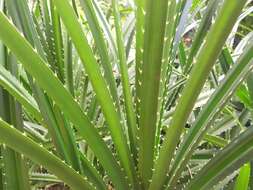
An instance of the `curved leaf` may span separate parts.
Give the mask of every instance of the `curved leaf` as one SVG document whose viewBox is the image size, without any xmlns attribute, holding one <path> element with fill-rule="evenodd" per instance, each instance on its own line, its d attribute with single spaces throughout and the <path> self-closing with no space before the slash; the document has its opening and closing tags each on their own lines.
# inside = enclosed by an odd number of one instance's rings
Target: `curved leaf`
<svg viewBox="0 0 253 190">
<path fill-rule="evenodd" d="M 40 86 L 40 87 L 44 89 L 56 103 L 66 115 L 72 123 L 76 126 L 80 133 L 87 142 L 91 147 L 95 154 L 98 158 L 103 166 L 108 172 L 115 185 L 121 189 L 125 189 L 127 186 L 124 176 L 119 166 L 113 156 L 111 152 L 108 148 L 105 143 L 99 135 L 97 131 L 84 114 L 79 106 L 72 97 L 71 95 L 64 87 L 58 79 L 47 66 L 47 65 L 42 58 L 38 56 L 35 49 L 33 49 L 30 45 L 18 32 L 9 22 L 7 18 L 0 11 L 0 38 L 10 49 L 16 56 L 20 61 L 28 72 L 34 77 Z"/>
<path fill-rule="evenodd" d="M 72 40 L 81 59 L 85 69 L 87 73 L 99 103 L 100 103 L 102 111 L 110 129 L 111 135 L 120 160 L 123 167 L 131 183 L 134 184 L 136 173 L 135 175 L 134 163 L 132 158 L 130 152 L 125 134 L 123 130 L 123 123 L 120 118 L 116 108 L 114 105 L 113 100 L 109 91 L 107 87 L 106 82 L 101 73 L 99 66 L 89 45 L 87 40 L 84 35 L 82 28 L 78 21 L 73 9 L 70 5 L 67 0 L 54 0 L 54 3 L 61 17 Z"/>
<path fill-rule="evenodd" d="M 101 58 L 101 63 L 104 69 L 105 73 L 105 78 L 110 88 L 110 91 L 118 109 L 120 108 L 119 101 L 116 84 L 113 73 L 112 66 L 108 51 L 103 34 L 99 24 L 98 18 L 97 18 L 95 10 L 91 1 L 92 0 L 79 0 L 82 7 L 87 18 L 87 21 L 90 27 L 90 29 L 94 38 L 97 49 L 98 47 L 99 54 Z"/>
<path fill-rule="evenodd" d="M 189 160 L 195 148 L 199 144 L 207 130 L 211 125 L 217 115 L 221 110 L 243 80 L 249 72 L 253 62 L 252 57 L 253 59 L 253 42 L 247 48 L 236 64 L 234 64 L 224 80 L 208 101 L 203 109 L 199 114 L 194 123 L 188 132 L 184 140 L 181 144 L 177 153 L 172 167 L 170 171 L 170 183 L 173 185 L 177 180 L 181 172 L 184 168 Z"/>
<path fill-rule="evenodd" d="M 248 190 L 249 181 L 250 177 L 250 169 L 251 171 L 250 164 L 249 163 L 245 164 L 245 165 L 241 167 L 240 171 L 235 184 L 235 188 L 233 189 L 238 190 Z"/>
<path fill-rule="evenodd" d="M 251 160 L 253 153 L 253 128 L 251 127 L 232 141 L 227 147 L 222 150 L 202 168 L 194 178 L 190 182 L 185 189 L 188 190 L 194 190 L 198 189 L 200 190 L 205 189 L 209 189 L 215 184 L 220 181 L 229 174 L 240 167 L 243 164 Z"/>
<path fill-rule="evenodd" d="M 71 187 L 76 190 L 81 190 L 85 189 L 89 190 L 96 189 L 90 185 L 88 181 L 87 181 L 79 174 L 67 165 L 64 162 L 30 139 L 5 122 L 0 118 L 0 142 L 6 145 L 20 153 L 28 157 L 32 160 L 44 166 L 56 175 Z"/>
<path fill-rule="evenodd" d="M 205 82 L 207 77 L 213 66 L 234 24 L 242 9 L 246 2 L 246 0 L 236 1 L 226 0 L 223 5 L 222 9 L 210 31 L 202 48 L 197 56 L 195 64 L 188 80 L 182 93 L 182 96 L 180 97 L 169 128 L 167 131 L 164 142 L 160 151 L 159 157 L 155 165 L 154 172 L 150 189 L 160 189 L 165 182 L 167 173 L 169 169 L 171 160 L 176 147 L 185 124 L 193 108 L 195 102 Z"/>
<path fill-rule="evenodd" d="M 14 97 L 25 107 L 27 111 L 33 115 L 38 121 L 41 121 L 42 117 L 39 110 L 36 102 L 34 99 L 26 90 L 18 81 L 16 78 L 11 75 L 9 71 L 7 71 L 0 63 L 0 86 L 2 86 L 4 88 Z"/>
</svg>

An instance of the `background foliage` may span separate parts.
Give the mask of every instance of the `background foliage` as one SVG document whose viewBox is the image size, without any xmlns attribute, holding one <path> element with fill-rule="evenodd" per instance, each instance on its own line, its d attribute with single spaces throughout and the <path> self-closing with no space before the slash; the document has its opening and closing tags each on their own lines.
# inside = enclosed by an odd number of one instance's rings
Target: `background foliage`
<svg viewBox="0 0 253 190">
<path fill-rule="evenodd" d="M 253 137 L 252 119 L 253 101 L 253 35 L 252 20 L 253 2 L 248 0 L 74 0 L 0 0 L 0 151 L 0 189 L 6 190 L 53 189 L 72 189 L 76 190 L 91 189 L 145 190 L 174 189 L 231 189 L 242 190 L 253 189 L 252 173 Z"/>
</svg>

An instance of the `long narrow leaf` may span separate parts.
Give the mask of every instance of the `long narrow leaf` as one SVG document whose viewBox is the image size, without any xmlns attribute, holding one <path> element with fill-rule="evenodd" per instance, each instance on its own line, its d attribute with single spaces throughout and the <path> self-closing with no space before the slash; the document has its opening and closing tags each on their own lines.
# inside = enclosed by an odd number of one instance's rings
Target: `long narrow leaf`
<svg viewBox="0 0 253 190">
<path fill-rule="evenodd" d="M 253 128 L 250 128 L 247 130 L 232 142 L 224 149 L 217 154 L 208 164 L 203 167 L 188 185 L 185 189 L 189 190 L 202 189 L 208 189 L 221 180 L 233 171 L 239 168 L 243 164 L 251 160 L 253 152 L 253 139 L 252 141 L 253 133 Z"/>
<path fill-rule="evenodd" d="M 121 170 L 113 157 L 111 153 L 101 138 L 94 127 L 89 121 L 87 117 L 84 114 L 79 106 L 57 78 L 47 66 L 45 62 L 40 58 L 36 52 L 25 40 L 18 32 L 9 22 L 7 18 L 0 12 L 0 24 L 1 28 L 0 35 L 0 39 L 7 45 L 20 61 L 29 73 L 30 72 L 35 78 L 39 85 L 46 90 L 46 91 L 52 98 L 73 123 L 79 128 L 80 133 L 92 148 L 92 149 L 103 165 L 108 170 L 108 174 L 114 182 L 117 187 L 124 189 L 127 185 Z"/>
<path fill-rule="evenodd" d="M 1 130 L 0 137 L 0 142 L 10 147 L 24 155 L 28 157 L 34 161 L 44 166 L 59 177 L 59 178 L 63 180 L 74 189 L 78 190 L 82 190 L 84 188 L 88 190 L 89 189 L 94 189 L 84 178 L 63 162 L 58 158 L 49 152 L 44 148 L 37 144 L 27 137 L 9 125 L 1 119 L 0 120 L 0 132 Z M 15 141 L 12 141 L 14 137 Z"/>
<path fill-rule="evenodd" d="M 192 71 L 179 101 L 168 131 L 167 131 L 165 139 L 162 147 L 160 153 L 159 157 L 156 163 L 154 173 L 150 187 L 150 189 L 160 189 L 165 181 L 172 157 L 180 137 L 183 128 L 191 112 L 195 102 L 205 82 L 207 77 L 221 50 L 233 26 L 242 9 L 246 2 L 246 0 L 240 1 L 232 1 L 228 0 L 224 2 L 223 7 L 207 37 L 206 42 L 202 48 L 196 59 L 195 65 Z"/>
<path fill-rule="evenodd" d="M 168 4 L 168 0 L 160 1 L 157 2 L 152 0 L 148 0 L 146 5 L 145 28 L 143 63 L 142 67 L 140 68 L 142 72 L 141 78 L 140 95 L 140 117 L 139 121 L 140 129 L 140 139 L 139 166 L 140 174 L 144 184 L 144 187 L 147 188 L 150 180 L 152 176 L 152 171 L 154 159 L 154 150 L 155 138 L 157 115 L 158 104 L 159 86 L 161 69 L 162 59 L 163 45 L 165 32 L 166 20 Z"/>
<path fill-rule="evenodd" d="M 242 80 L 246 77 L 250 70 L 252 64 L 253 52 L 253 44 L 249 44 L 245 52 L 234 66 L 230 71 L 222 83 L 214 93 L 205 106 L 199 115 L 183 141 L 177 153 L 170 172 L 170 183 L 174 184 L 178 178 L 180 173 L 186 164 L 189 160 L 194 150 L 203 137 L 209 126 L 210 127 L 216 116 L 225 104 L 233 94 L 238 86 L 240 85 Z"/>
<path fill-rule="evenodd" d="M 136 174 L 135 173 L 133 162 L 127 142 L 123 129 L 122 121 L 120 121 L 119 115 L 113 103 L 113 100 L 106 85 L 105 81 L 101 74 L 100 70 L 92 51 L 84 35 L 81 27 L 79 23 L 73 10 L 69 4 L 67 0 L 54 0 L 57 9 L 64 23 L 75 46 L 85 68 L 94 90 L 97 98 L 101 106 L 103 113 L 110 128 L 111 134 L 113 140 L 121 162 L 124 169 L 129 179 L 132 184 L 134 183 Z"/>
</svg>

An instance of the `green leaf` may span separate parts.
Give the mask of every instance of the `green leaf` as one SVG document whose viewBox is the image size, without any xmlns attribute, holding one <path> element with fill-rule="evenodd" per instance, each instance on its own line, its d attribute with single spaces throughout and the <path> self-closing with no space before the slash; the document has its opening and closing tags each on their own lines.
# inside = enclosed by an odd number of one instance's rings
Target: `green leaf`
<svg viewBox="0 0 253 190">
<path fill-rule="evenodd" d="M 23 134 L 19 132 L 11 126 L 9 125 L 0 118 L 0 142 L 9 147 L 26 156 L 37 163 L 42 165 L 52 172 L 75 190 L 91 189 L 89 190 L 96 189 L 90 185 L 88 181 L 87 181 L 80 175 L 58 158 L 44 148 L 34 142 Z"/>
<path fill-rule="evenodd" d="M 199 27 L 197 33 L 196 33 L 191 46 L 190 52 L 188 56 L 187 62 L 185 68 L 185 70 L 187 73 L 190 68 L 191 68 L 194 57 L 195 57 L 199 50 L 203 41 L 208 33 L 212 24 L 212 21 L 217 10 L 218 4 L 221 2 L 218 0 L 210 0 L 208 3 L 207 8 L 205 9 L 207 9 L 202 19 Z M 194 5 L 194 2 L 193 3 Z"/>
<path fill-rule="evenodd" d="M 152 189 L 161 189 L 161 188 L 165 182 L 166 178 L 173 154 L 177 145 L 179 141 L 182 130 L 193 108 L 195 102 L 208 76 L 208 75 L 217 59 L 222 48 L 233 26 L 243 7 L 247 0 L 239 1 L 234 1 L 226 0 L 223 5 L 223 7 L 209 33 L 208 34 L 205 42 L 196 58 L 193 69 L 187 82 L 182 93 L 182 95 L 179 99 L 178 103 L 168 130 L 157 161 L 154 170 L 154 174 L 152 178 L 152 182 L 149 188 Z"/>
<path fill-rule="evenodd" d="M 100 57 L 101 59 L 101 63 L 105 72 L 105 78 L 110 88 L 110 91 L 112 95 L 113 99 L 116 103 L 117 109 L 120 109 L 119 101 L 116 84 L 113 73 L 111 61 L 105 40 L 103 35 L 102 30 L 99 24 L 99 19 L 96 14 L 94 7 L 91 1 L 92 0 L 79 0 L 82 7 L 87 18 L 88 23 L 94 39 L 95 40 L 95 44 L 99 52 Z"/>
<path fill-rule="evenodd" d="M 83 33 L 83 31 L 72 8 L 69 4 L 67 0 L 54 0 L 55 5 L 72 40 L 83 64 L 93 88 L 106 120 L 110 129 L 112 138 L 114 142 L 117 152 L 123 167 L 131 183 L 134 184 L 136 174 L 135 173 L 133 160 L 131 156 L 129 148 L 127 144 L 127 140 L 123 130 L 123 127 L 121 119 L 115 108 L 112 98 L 107 87 L 106 82 L 101 73 L 99 66 L 89 45 Z"/>
<path fill-rule="evenodd" d="M 188 132 L 184 140 L 181 144 L 177 153 L 171 169 L 170 170 L 170 185 L 175 183 L 179 177 L 180 173 L 184 168 L 186 164 L 189 160 L 195 149 L 200 142 L 204 135 L 215 119 L 215 118 L 225 105 L 225 104 L 233 94 L 244 78 L 248 75 L 252 62 L 253 43 L 249 45 L 236 64 L 231 68 L 226 77 L 208 101 L 203 109 L 199 114 L 192 126 Z"/>
<path fill-rule="evenodd" d="M 32 114 L 38 121 L 41 121 L 42 117 L 38 108 L 38 106 L 35 100 L 34 99 L 26 90 L 15 77 L 12 76 L 9 71 L 7 71 L 0 63 L 0 86 L 2 86 L 4 88 L 14 97 L 24 106 L 28 113 Z"/>
<path fill-rule="evenodd" d="M 25 68 L 36 80 L 40 87 L 44 89 L 47 93 L 56 103 L 62 111 L 78 129 L 80 133 L 90 146 L 102 164 L 117 187 L 121 189 L 126 189 L 127 185 L 121 170 L 112 155 L 112 154 L 94 127 L 89 121 L 86 115 L 85 116 L 78 104 L 75 101 L 70 94 L 64 87 L 58 79 L 47 66 L 43 59 L 39 57 L 35 50 L 28 43 L 9 22 L 7 18 L 0 11 L 0 27 L 2 28 L 0 32 L 0 39 L 6 44 L 19 60 Z"/>
<path fill-rule="evenodd" d="M 48 128 L 50 135 L 52 138 L 58 154 L 65 160 L 70 164 L 73 164 L 74 169 L 77 169 L 77 164 L 71 163 L 71 159 L 75 158 L 75 155 L 70 152 L 64 145 L 62 131 L 59 125 L 59 119 L 56 117 L 60 115 L 53 109 L 52 103 L 50 99 L 37 85 L 32 79 L 30 75 L 26 73 L 33 93 L 35 98 L 37 102 L 41 113 L 43 117 L 43 122 Z M 49 53 L 51 56 L 51 52 L 47 52 L 48 46 L 44 46 L 45 41 L 41 31 L 37 28 L 38 30 L 36 31 L 34 22 L 30 13 L 28 5 L 26 0 L 20 0 L 18 3 L 14 0 L 6 2 L 10 14 L 15 24 L 16 23 L 20 23 L 19 29 L 23 32 L 26 38 L 30 43 L 36 47 L 40 56 L 46 60 L 46 56 L 44 54 L 44 50 L 46 50 L 47 58 L 49 58 Z M 49 14 L 46 8 L 44 13 Z M 49 15 L 44 15 L 48 19 Z M 44 6 L 48 6 L 45 3 Z M 50 35 L 52 33 L 49 31 Z M 51 38 L 50 41 L 51 44 Z M 65 130 L 65 128 L 62 129 Z"/>
<path fill-rule="evenodd" d="M 244 132 L 232 141 L 227 147 L 222 150 L 198 172 L 186 187 L 185 190 L 205 189 L 209 189 L 215 184 L 240 167 L 245 163 L 251 160 L 253 153 L 253 128 L 249 128 Z"/>
<path fill-rule="evenodd" d="M 53 5 L 53 0 L 50 0 L 50 9 L 52 24 L 53 42 L 55 55 L 55 60 L 57 68 L 57 72 L 60 80 L 63 82 L 65 81 L 64 76 L 64 61 L 63 54 L 64 56 L 63 49 L 63 41 L 61 24 L 59 15 L 58 15 L 56 10 L 54 6 Z"/>
<path fill-rule="evenodd" d="M 140 142 L 139 149 L 140 147 L 139 158 L 139 166 L 140 174 L 144 184 L 144 187 L 147 188 L 152 175 L 152 171 L 154 159 L 154 151 L 155 137 L 157 116 L 158 104 L 159 86 L 163 52 L 163 47 L 167 14 L 168 0 L 160 1 L 157 2 L 152 0 L 148 0 L 146 3 L 145 27 L 144 40 L 143 64 L 140 68 L 142 73 L 141 75 L 140 96 L 140 110 L 139 129 Z"/>
<path fill-rule="evenodd" d="M 144 36 L 145 19 L 146 9 L 146 1 L 140 0 L 135 0 L 136 8 L 135 14 L 136 20 L 136 27 L 135 25 L 136 31 L 135 30 L 136 36 L 136 43 L 135 50 L 136 48 L 135 59 L 135 63 L 136 61 L 135 68 L 135 88 L 136 98 L 135 96 L 136 110 L 137 116 L 139 116 L 140 112 L 140 101 L 139 103 L 141 96 L 140 91 L 140 87 L 142 83 L 141 75 L 142 71 L 143 59 Z M 137 122 L 139 122 L 139 117 L 137 117 Z"/>
<path fill-rule="evenodd" d="M 240 170 L 238 177 L 237 177 L 235 185 L 234 190 L 248 190 L 248 186 L 250 177 L 250 169 L 251 171 L 250 164 L 248 163 L 244 165 L 243 165 Z"/>
<path fill-rule="evenodd" d="M 228 141 L 218 136 L 215 136 L 207 134 L 204 136 L 204 140 L 212 144 L 223 148 L 224 147 L 228 144 Z"/>
<path fill-rule="evenodd" d="M 95 10 L 98 20 L 101 26 L 102 30 L 105 35 L 106 40 L 108 43 L 110 50 L 110 56 L 111 54 L 113 58 L 112 62 L 113 60 L 113 64 L 114 62 L 117 58 L 117 50 L 115 41 L 112 35 L 112 32 L 110 28 L 109 21 L 108 23 L 106 15 L 104 14 L 102 9 L 100 8 L 99 3 L 98 1 L 94 0 L 92 0 Z"/>
<path fill-rule="evenodd" d="M 102 190 L 105 189 L 106 189 L 106 185 L 102 178 L 96 169 L 85 156 L 81 152 L 80 154 L 81 160 L 84 166 L 85 170 L 84 172 L 86 176 L 87 176 L 89 181 L 90 181 L 94 184 L 96 184 L 96 188 L 97 187 Z"/>
<path fill-rule="evenodd" d="M 118 57 L 120 69 L 121 79 L 122 83 L 121 81 L 123 91 L 125 107 L 129 136 L 131 149 L 135 159 L 137 159 L 137 131 L 136 118 L 134 110 L 133 102 L 132 97 L 130 84 L 129 80 L 127 62 L 126 55 L 126 51 L 124 46 L 122 30 L 120 20 L 119 9 L 118 4 L 118 0 L 112 0 L 112 3 L 114 18 L 115 27 L 117 39 Z"/>
</svg>

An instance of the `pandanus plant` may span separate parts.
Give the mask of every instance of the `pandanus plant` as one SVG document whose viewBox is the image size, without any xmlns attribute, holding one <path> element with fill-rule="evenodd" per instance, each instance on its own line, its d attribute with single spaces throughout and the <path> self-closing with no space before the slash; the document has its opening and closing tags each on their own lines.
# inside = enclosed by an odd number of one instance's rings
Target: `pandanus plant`
<svg viewBox="0 0 253 190">
<path fill-rule="evenodd" d="M 12 190 L 24 190 L 45 188 L 56 185 L 75 190 L 93 189 L 142 190 L 179 189 L 195 190 L 202 189 L 244 189 L 253 188 L 252 174 L 253 138 L 252 118 L 253 102 L 253 36 L 251 22 L 252 2 L 245 0 L 121 0 L 0 0 L 0 106 L 1 178 L 0 183 L 1 189 Z"/>
</svg>

